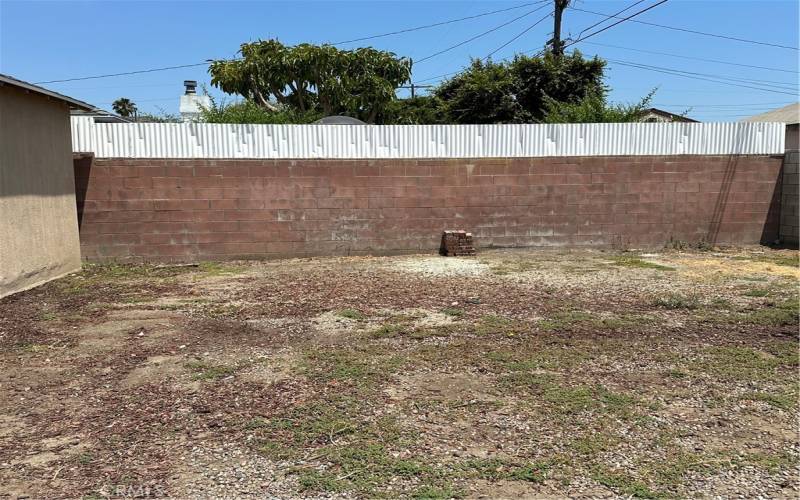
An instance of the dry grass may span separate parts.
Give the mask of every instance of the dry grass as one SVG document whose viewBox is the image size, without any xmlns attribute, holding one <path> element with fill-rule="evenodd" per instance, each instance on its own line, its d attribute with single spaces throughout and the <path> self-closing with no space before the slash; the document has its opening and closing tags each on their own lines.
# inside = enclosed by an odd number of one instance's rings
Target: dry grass
<svg viewBox="0 0 800 500">
<path fill-rule="evenodd" d="M 485 252 L 477 259 L 442 260 L 428 256 L 299 260 L 269 263 L 206 264 L 193 268 L 118 265 L 98 266 L 0 302 L 0 494 L 39 497 L 95 497 L 166 494 L 177 496 L 305 496 L 449 498 L 457 497 L 584 496 L 684 497 L 707 496 L 798 496 L 797 253 L 753 248 L 716 252 L 667 252 L 656 256 L 594 252 Z"/>
</svg>

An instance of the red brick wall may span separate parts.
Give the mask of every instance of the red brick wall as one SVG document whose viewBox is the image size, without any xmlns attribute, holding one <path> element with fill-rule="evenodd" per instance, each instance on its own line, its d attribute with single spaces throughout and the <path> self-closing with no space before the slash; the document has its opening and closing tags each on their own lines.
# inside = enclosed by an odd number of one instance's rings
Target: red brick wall
<svg viewBox="0 0 800 500">
<path fill-rule="evenodd" d="M 662 157 L 586 157 L 420 160 L 181 160 L 75 159 L 82 251 L 85 258 L 211 259 L 341 254 L 419 252 L 435 251 L 443 229 L 463 229 L 474 232 L 477 247 L 544 246 L 659 247 L 671 238 L 691 242 L 704 240 L 725 244 L 748 244 L 777 238 L 781 157 L 670 156 Z"/>
</svg>

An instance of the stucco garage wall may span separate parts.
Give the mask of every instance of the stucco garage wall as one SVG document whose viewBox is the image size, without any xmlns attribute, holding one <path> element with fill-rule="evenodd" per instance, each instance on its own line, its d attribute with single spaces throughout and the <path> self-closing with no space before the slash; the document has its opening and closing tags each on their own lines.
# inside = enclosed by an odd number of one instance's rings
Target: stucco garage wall
<svg viewBox="0 0 800 500">
<path fill-rule="evenodd" d="M 79 269 L 81 264 L 76 212 L 69 111 L 66 103 L 7 85 L 0 87 L 0 297 L 28 288 Z"/>
</svg>

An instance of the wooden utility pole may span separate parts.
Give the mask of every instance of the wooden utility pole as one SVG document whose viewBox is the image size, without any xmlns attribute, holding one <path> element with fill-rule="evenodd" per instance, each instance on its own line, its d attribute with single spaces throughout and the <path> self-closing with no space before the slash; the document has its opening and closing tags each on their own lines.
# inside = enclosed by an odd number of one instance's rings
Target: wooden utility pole
<svg viewBox="0 0 800 500">
<path fill-rule="evenodd" d="M 552 52 L 554 56 L 559 57 L 563 54 L 563 44 L 561 37 L 562 14 L 569 4 L 571 0 L 554 0 L 554 10 L 553 14 L 554 18 L 554 22 L 553 37 L 551 41 L 552 47 Z"/>
</svg>

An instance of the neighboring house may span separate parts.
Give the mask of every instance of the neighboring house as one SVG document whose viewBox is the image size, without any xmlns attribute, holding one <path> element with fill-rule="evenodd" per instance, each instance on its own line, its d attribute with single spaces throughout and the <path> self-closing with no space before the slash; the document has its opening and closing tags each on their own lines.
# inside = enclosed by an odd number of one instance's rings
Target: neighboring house
<svg viewBox="0 0 800 500">
<path fill-rule="evenodd" d="M 199 120 L 203 108 L 207 109 L 211 107 L 211 101 L 209 95 L 198 95 L 196 92 L 197 82 L 192 80 L 184 80 L 185 91 L 184 95 L 180 96 L 180 101 L 179 110 L 182 122 L 193 122 Z"/>
<path fill-rule="evenodd" d="M 800 149 L 800 102 L 746 118 L 740 121 L 747 122 L 781 122 L 786 124 L 786 149 L 796 150 Z"/>
<path fill-rule="evenodd" d="M 73 109 L 69 110 L 72 117 L 89 117 L 93 118 L 95 123 L 129 123 L 134 121 L 132 120 L 98 108 L 92 108 L 91 110 Z"/>
<path fill-rule="evenodd" d="M 648 108 L 650 109 L 644 110 L 639 122 L 651 123 L 674 122 L 699 123 L 698 121 L 685 116 L 654 108 Z"/>
<path fill-rule="evenodd" d="M 80 269 L 81 265 L 70 127 L 70 109 L 78 109 L 88 111 L 95 108 L 91 105 L 0 73 L 0 297 L 29 288 Z"/>
</svg>

